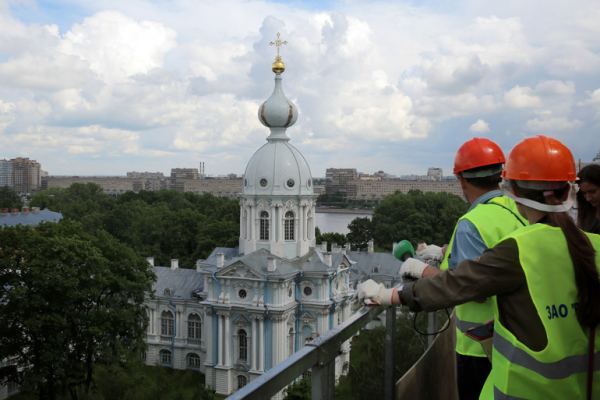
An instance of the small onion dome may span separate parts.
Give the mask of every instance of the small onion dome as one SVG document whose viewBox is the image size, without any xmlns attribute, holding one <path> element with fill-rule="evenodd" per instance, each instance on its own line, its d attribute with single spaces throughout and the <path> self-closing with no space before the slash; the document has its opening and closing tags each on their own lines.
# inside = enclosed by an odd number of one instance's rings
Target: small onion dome
<svg viewBox="0 0 600 400">
<path fill-rule="evenodd" d="M 258 110 L 258 117 L 260 122 L 267 127 L 272 128 L 287 128 L 293 125 L 296 121 L 298 117 L 298 109 L 292 102 L 287 99 L 282 90 L 282 80 L 281 73 L 276 73 L 274 90 L 270 98 L 261 105 Z M 272 138 L 281 136 L 281 131 L 270 137 Z M 273 69 L 275 72 L 275 66 L 277 62 L 273 64 Z M 287 138 L 283 132 L 283 137 Z"/>
</svg>

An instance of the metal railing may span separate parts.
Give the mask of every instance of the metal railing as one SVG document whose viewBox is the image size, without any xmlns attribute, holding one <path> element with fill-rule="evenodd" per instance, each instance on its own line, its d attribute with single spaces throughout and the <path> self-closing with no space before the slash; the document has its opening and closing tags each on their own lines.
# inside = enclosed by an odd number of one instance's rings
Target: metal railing
<svg viewBox="0 0 600 400">
<path fill-rule="evenodd" d="M 311 377 L 311 399 L 316 400 L 334 400 L 335 384 L 335 359 L 339 356 L 341 345 L 380 314 L 387 309 L 386 316 L 385 349 L 385 400 L 393 400 L 395 383 L 393 378 L 394 352 L 393 348 L 396 307 L 369 306 L 361 309 L 344 322 L 334 329 L 328 331 L 307 344 L 300 350 L 227 398 L 227 400 L 264 400 L 270 398 L 282 390 L 307 370 L 312 368 Z"/>
</svg>

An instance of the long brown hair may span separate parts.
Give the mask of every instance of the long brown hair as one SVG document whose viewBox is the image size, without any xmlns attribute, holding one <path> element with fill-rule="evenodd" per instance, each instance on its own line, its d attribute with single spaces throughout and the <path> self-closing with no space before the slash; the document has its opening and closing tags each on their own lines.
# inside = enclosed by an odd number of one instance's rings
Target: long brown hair
<svg viewBox="0 0 600 400">
<path fill-rule="evenodd" d="M 586 200 L 584 195 L 580 192 L 577 193 L 577 222 L 579 227 L 584 230 L 589 230 L 591 227 L 596 215 L 597 210 Z M 579 182 L 586 182 L 600 187 L 600 164 L 589 164 L 580 170 L 577 175 L 579 178 Z"/>
<path fill-rule="evenodd" d="M 549 217 L 562 231 L 566 240 L 570 257 L 574 266 L 575 280 L 578 291 L 578 304 L 576 312 L 579 323 L 583 326 L 595 327 L 600 321 L 600 278 L 596 264 L 595 257 L 596 252 L 587 235 L 580 230 L 567 212 L 549 212 Z M 520 197 L 530 199 L 543 204 L 554 205 L 562 205 L 562 200 L 570 188 L 567 184 L 563 189 L 555 189 L 552 194 L 544 196 L 544 191 L 521 188 L 511 180 L 510 184 L 516 195 Z"/>
</svg>

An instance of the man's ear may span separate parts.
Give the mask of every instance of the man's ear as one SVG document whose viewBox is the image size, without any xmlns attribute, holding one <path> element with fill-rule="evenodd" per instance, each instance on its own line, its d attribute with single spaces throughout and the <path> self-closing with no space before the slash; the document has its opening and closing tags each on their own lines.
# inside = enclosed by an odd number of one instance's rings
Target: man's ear
<svg viewBox="0 0 600 400">
<path fill-rule="evenodd" d="M 456 175 L 459 180 L 459 181 L 461 184 L 461 189 L 466 189 L 466 183 L 467 185 L 466 179 L 461 175 L 463 174 L 457 173 Z"/>
</svg>

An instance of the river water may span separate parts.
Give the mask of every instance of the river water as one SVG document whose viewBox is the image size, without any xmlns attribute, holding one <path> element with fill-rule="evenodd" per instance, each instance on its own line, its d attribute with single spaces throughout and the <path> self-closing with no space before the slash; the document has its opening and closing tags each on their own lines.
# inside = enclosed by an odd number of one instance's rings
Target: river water
<svg viewBox="0 0 600 400">
<path fill-rule="evenodd" d="M 361 218 L 368 217 L 370 220 L 373 215 L 367 214 L 323 213 L 315 213 L 316 221 L 316 226 L 320 229 L 321 233 L 327 233 L 332 232 L 336 233 L 349 234 L 348 224 L 356 218 Z"/>
</svg>

